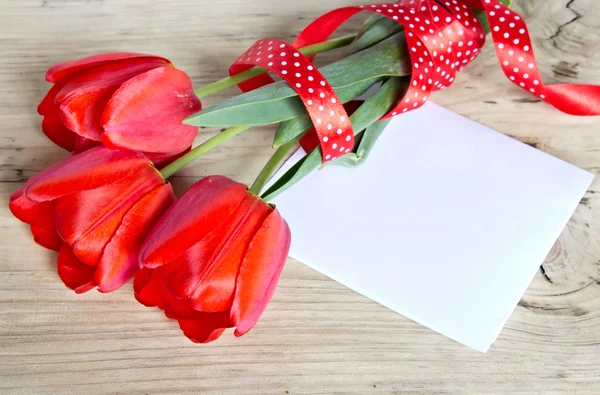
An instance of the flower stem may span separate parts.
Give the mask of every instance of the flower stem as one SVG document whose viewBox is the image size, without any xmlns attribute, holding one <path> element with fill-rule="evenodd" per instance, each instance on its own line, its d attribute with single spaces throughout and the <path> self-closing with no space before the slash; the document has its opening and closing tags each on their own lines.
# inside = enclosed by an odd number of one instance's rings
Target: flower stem
<svg viewBox="0 0 600 395">
<path fill-rule="evenodd" d="M 203 98 L 210 95 L 250 79 L 268 71 L 260 67 L 253 67 L 234 76 L 225 78 L 197 89 L 195 93 L 198 98 Z M 349 45 L 356 38 L 356 34 L 352 34 L 306 46 L 298 49 L 303 54 L 308 56 L 334 49 Z"/>
<path fill-rule="evenodd" d="M 227 129 L 213 137 L 207 140 L 165 167 L 160 172 L 166 180 L 176 172 L 193 161 L 200 156 L 233 137 L 234 137 L 250 127 L 249 125 L 241 125 L 239 126 L 234 126 Z"/>
<path fill-rule="evenodd" d="M 288 155 L 296 146 L 302 135 L 300 135 L 278 148 L 263 168 L 250 188 L 250 192 L 260 196 L 260 193 L 264 187 L 280 167 L 283 162 L 287 159 Z"/>
</svg>

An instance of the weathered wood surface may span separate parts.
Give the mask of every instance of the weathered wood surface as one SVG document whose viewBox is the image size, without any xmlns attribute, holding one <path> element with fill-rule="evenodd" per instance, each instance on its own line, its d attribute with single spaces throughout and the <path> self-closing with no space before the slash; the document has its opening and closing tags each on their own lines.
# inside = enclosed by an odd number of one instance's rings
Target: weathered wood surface
<svg viewBox="0 0 600 395">
<path fill-rule="evenodd" d="M 124 50 L 162 54 L 189 73 L 197 86 L 223 77 L 230 62 L 257 39 L 268 36 L 290 39 L 310 20 L 330 9 L 346 4 L 349 0 L 175 0 L 163 1 L 129 0 L 0 0 L 0 284 L 0 394 L 129 394 L 184 393 L 197 394 L 421 393 L 474 394 L 493 393 L 596 394 L 600 392 L 600 183 L 596 180 L 490 352 L 485 355 L 472 351 L 370 301 L 290 259 L 270 307 L 253 332 L 238 340 L 229 334 L 207 346 L 192 345 L 162 314 L 134 302 L 130 285 L 108 296 L 93 292 L 78 297 L 64 287 L 55 273 L 55 254 L 34 245 L 26 227 L 11 216 L 7 208 L 9 194 L 34 173 L 67 155 L 42 136 L 36 106 L 48 88 L 43 78 L 46 68 L 56 62 L 97 52 Z M 435 94 L 433 101 L 595 173 L 600 170 L 600 119 L 569 117 L 534 99 L 504 80 L 491 47 L 485 49 L 479 59 L 462 73 L 452 88 Z M 600 10 L 595 0 L 518 0 L 516 6 L 528 20 L 545 81 L 600 83 Z M 221 173 L 249 183 L 269 156 L 273 128 L 255 128 L 211 153 L 181 173 L 176 183 L 180 190 L 202 175 Z M 204 129 L 197 140 L 204 140 L 216 131 Z M 342 33 L 351 32 L 358 24 L 349 24 Z M 209 104 L 234 91 L 207 100 Z"/>
</svg>

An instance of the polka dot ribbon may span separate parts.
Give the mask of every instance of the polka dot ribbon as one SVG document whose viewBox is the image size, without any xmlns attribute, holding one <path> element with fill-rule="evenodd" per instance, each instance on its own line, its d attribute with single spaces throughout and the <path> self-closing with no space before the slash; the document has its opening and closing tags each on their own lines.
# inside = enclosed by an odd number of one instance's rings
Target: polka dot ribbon
<svg viewBox="0 0 600 395">
<path fill-rule="evenodd" d="M 264 47 L 264 40 L 256 44 L 237 61 L 229 72 L 233 75 L 249 67 L 241 64 L 259 65 L 277 73 L 293 87 L 298 83 L 296 90 L 306 106 L 315 126 L 323 152 L 323 161 L 329 161 L 348 151 L 353 143 L 351 125 L 346 121 L 339 127 L 341 131 L 334 143 L 335 133 L 330 130 L 340 131 L 334 122 L 338 116 L 346 118 L 339 101 L 318 100 L 314 97 L 322 91 L 308 92 L 302 85 L 302 73 L 295 79 L 284 73 L 290 67 L 279 63 L 290 61 L 289 56 L 297 48 L 324 41 L 343 23 L 358 12 L 368 11 L 382 15 L 403 25 L 413 70 L 409 89 L 396 105 L 384 118 L 397 115 L 420 107 L 434 91 L 447 88 L 454 80 L 457 73 L 477 56 L 485 42 L 485 33 L 471 9 L 484 10 L 490 23 L 492 37 L 501 66 L 507 77 L 518 86 L 566 113 L 576 115 L 600 115 L 600 86 L 577 84 L 562 84 L 544 85 L 541 80 L 526 25 L 520 16 L 497 0 L 402 0 L 395 3 L 342 7 L 324 14 L 305 28 L 291 46 L 284 44 L 280 49 L 287 55 L 276 58 L 277 52 L 270 59 L 260 58 L 259 43 Z M 321 81 L 325 98 L 334 98 L 335 93 L 310 62 L 313 57 L 303 57 L 301 53 L 297 58 L 301 64 L 313 67 L 310 71 Z M 264 74 L 239 85 L 244 92 L 274 81 L 268 75 Z M 334 115 L 326 119 L 318 114 L 328 115 L 332 110 Z M 333 144 L 345 149 L 335 151 Z M 328 130 L 323 128 L 323 122 L 327 123 Z M 272 39 L 274 43 L 285 44 Z"/>
<path fill-rule="evenodd" d="M 293 46 L 277 39 L 265 39 L 257 41 L 254 45 L 238 58 L 230 69 L 230 74 L 234 75 L 254 65 L 262 67 L 277 74 L 295 90 L 305 106 L 312 121 L 322 149 L 323 161 L 333 160 L 342 155 L 351 151 L 354 146 L 354 135 L 351 123 L 345 110 L 334 90 L 319 71 L 312 63 L 310 59 L 302 54 Z M 247 81 L 240 86 L 244 92 L 275 81 L 270 76 L 263 74 L 257 78 Z"/>
</svg>

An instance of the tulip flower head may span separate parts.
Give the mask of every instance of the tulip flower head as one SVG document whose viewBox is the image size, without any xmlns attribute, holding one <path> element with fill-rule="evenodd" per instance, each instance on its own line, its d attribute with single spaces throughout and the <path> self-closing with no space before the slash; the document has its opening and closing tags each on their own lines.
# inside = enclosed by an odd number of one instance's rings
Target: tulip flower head
<svg viewBox="0 0 600 395">
<path fill-rule="evenodd" d="M 225 328 L 236 327 L 235 335 L 240 336 L 249 331 L 258 320 L 273 294 L 290 247 L 290 229 L 278 210 L 247 190 L 246 186 L 222 176 L 211 176 L 200 180 L 181 196 L 156 224 L 142 247 L 140 258 L 143 267 L 134 278 L 135 297 L 146 306 L 156 306 L 164 310 L 167 317 L 177 320 L 185 335 L 194 342 L 209 342 L 219 337 Z"/>
<path fill-rule="evenodd" d="M 54 85 L 39 105 L 38 112 L 45 117 L 42 124 L 43 131 L 54 143 L 71 152 L 80 152 L 91 147 L 101 144 L 113 149 L 126 149 L 144 152 L 154 163 L 162 163 L 188 150 L 197 134 L 197 127 L 181 124 L 182 120 L 201 109 L 201 103 L 194 94 L 190 79 L 184 72 L 173 67 L 167 59 L 151 55 L 132 53 L 107 53 L 56 64 L 47 71 L 46 79 Z"/>
<path fill-rule="evenodd" d="M 150 229 L 175 199 L 171 187 L 143 154 L 133 151 L 113 150 L 100 146 L 72 156 L 46 169 L 30 179 L 24 186 L 11 195 L 9 206 L 13 214 L 22 221 L 30 225 L 35 241 L 42 246 L 59 252 L 58 259 L 58 274 L 65 284 L 79 294 L 97 286 L 100 292 L 109 292 L 115 290 L 132 278 L 139 267 L 139 250 Z"/>
</svg>

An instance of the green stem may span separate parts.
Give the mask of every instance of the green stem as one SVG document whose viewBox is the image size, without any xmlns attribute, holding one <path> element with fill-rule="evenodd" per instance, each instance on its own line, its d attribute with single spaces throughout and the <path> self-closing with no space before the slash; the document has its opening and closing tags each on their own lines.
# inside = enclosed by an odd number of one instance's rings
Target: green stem
<svg viewBox="0 0 600 395">
<path fill-rule="evenodd" d="M 282 163 L 286 160 L 289 153 L 297 144 L 301 136 L 298 136 L 278 148 L 263 168 L 250 188 L 250 192 L 260 196 L 260 193 L 266 184 L 277 171 L 280 167 Z"/>
<path fill-rule="evenodd" d="M 239 126 L 234 126 L 227 129 L 213 137 L 207 140 L 165 167 L 160 172 L 166 180 L 167 179 L 180 169 L 193 161 L 200 156 L 233 137 L 251 127 L 246 125 L 241 125 Z"/>
<path fill-rule="evenodd" d="M 195 93 L 198 98 L 203 98 L 210 95 L 248 80 L 266 72 L 268 70 L 258 67 L 253 67 L 234 76 L 225 78 L 197 89 Z M 299 48 L 300 52 L 308 56 L 349 45 L 356 38 L 356 34 L 352 34 L 333 39 Z"/>
</svg>

